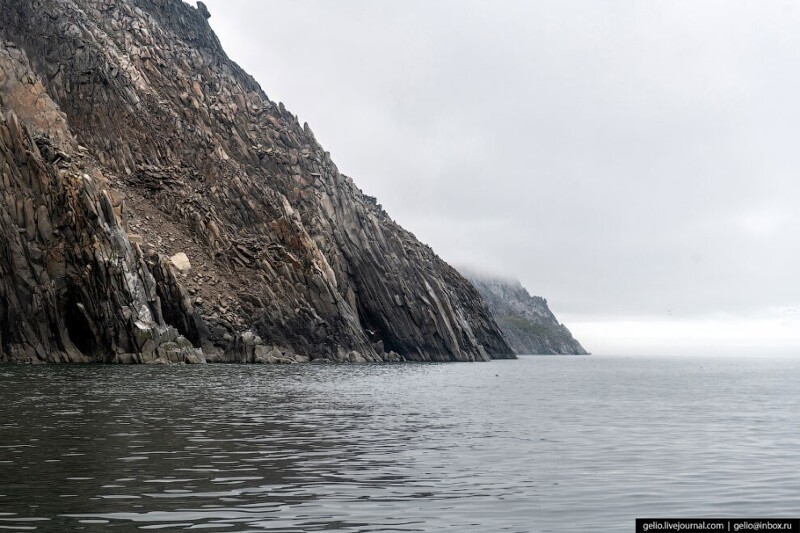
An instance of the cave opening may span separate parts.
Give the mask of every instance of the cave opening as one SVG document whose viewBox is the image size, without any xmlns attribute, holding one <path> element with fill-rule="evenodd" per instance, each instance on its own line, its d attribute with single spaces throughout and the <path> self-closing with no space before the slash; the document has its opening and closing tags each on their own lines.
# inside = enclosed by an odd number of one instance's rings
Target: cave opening
<svg viewBox="0 0 800 533">
<path fill-rule="evenodd" d="M 90 357 L 97 355 L 99 347 L 95 328 L 92 327 L 92 323 L 84 305 L 83 305 L 73 292 L 68 297 L 66 311 L 65 323 L 68 335 L 70 340 L 77 349 L 85 356 Z"/>
</svg>

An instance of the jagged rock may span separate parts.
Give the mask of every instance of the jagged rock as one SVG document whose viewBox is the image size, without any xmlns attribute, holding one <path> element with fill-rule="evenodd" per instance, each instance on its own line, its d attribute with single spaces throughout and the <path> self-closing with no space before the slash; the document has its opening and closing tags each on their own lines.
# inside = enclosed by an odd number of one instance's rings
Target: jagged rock
<svg viewBox="0 0 800 533">
<path fill-rule="evenodd" d="M 0 360 L 63 362 L 113 361 L 121 358 L 114 354 L 145 353 L 151 347 L 160 348 L 162 339 L 176 340 L 179 334 L 163 321 L 152 278 L 142 264 L 140 253 L 131 247 L 111 210 L 108 198 L 93 179 L 74 170 L 60 170 L 42 160 L 32 134 L 12 111 L 0 124 L 0 194 L 4 200 L 0 205 Z"/>
<path fill-rule="evenodd" d="M 212 362 L 255 362 L 262 345 L 287 347 L 282 359 L 299 360 L 285 354 L 303 354 L 312 361 L 475 361 L 514 356 L 473 285 L 396 223 L 336 167 L 308 127 L 267 97 L 255 81 L 227 57 L 207 22 L 208 11 L 201 2 L 196 9 L 179 0 L 0 0 L 0 37 L 18 43 L 0 45 L 0 98 L 4 107 L 15 110 L 31 134 L 12 119 L 4 125 L 6 200 L 1 210 L 3 292 L 0 296 L 0 357 L 10 360 L 184 361 L 165 337 L 164 330 L 182 334 Z M 156 257 L 174 257 L 178 252 L 193 257 L 192 270 L 204 278 L 178 277 Z M 194 308 L 186 289 L 192 289 L 203 304 L 202 316 Z M 12 327 L 11 317 L 27 317 L 28 326 Z M 44 275 L 55 287 L 39 289 Z M 30 135 L 43 139 L 40 152 Z"/>
<path fill-rule="evenodd" d="M 531 296 L 519 281 L 483 275 L 462 268 L 462 271 L 472 282 L 484 298 L 509 344 L 517 354 L 554 354 L 587 355 L 586 351 L 565 326 L 559 322 L 549 308 L 546 299 L 536 296 Z"/>
<path fill-rule="evenodd" d="M 1 93 L 4 106 L 15 105 L 0 123 L 0 267 L 0 360 L 36 362 L 136 362 L 135 354 L 147 355 L 168 342 L 188 342 L 163 320 L 154 280 L 143 264 L 141 253 L 130 244 L 115 211 L 111 197 L 99 184 L 106 179 L 98 172 L 96 180 L 83 171 L 92 163 L 61 150 L 72 151 L 72 136 L 58 108 L 43 91 L 41 82 L 32 72 L 23 53 L 0 48 Z M 202 351 L 184 351 L 185 358 L 203 361 Z M 37 102 L 33 108 L 13 102 Z M 24 113 L 17 117 L 16 108 Z"/>
<path fill-rule="evenodd" d="M 172 325 L 183 335 L 198 348 L 203 346 L 209 338 L 209 332 L 205 323 L 195 310 L 187 291 L 181 284 L 171 267 L 173 260 L 167 260 L 162 256 L 154 254 L 147 258 L 146 262 L 149 271 L 155 281 L 155 290 L 158 297 L 163 317 L 166 322 Z"/>
<path fill-rule="evenodd" d="M 198 1 L 197 4 L 197 8 L 198 12 L 205 18 L 208 19 L 212 16 L 211 15 L 206 5 L 202 1 Z"/>
</svg>

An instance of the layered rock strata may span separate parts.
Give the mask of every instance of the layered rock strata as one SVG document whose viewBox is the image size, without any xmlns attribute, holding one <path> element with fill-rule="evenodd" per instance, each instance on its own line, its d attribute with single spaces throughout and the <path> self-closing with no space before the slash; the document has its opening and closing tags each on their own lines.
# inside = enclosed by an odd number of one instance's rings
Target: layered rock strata
<svg viewBox="0 0 800 533">
<path fill-rule="evenodd" d="M 2 228 L 6 249 L 4 258 L 0 353 L 5 360 L 140 360 L 147 351 L 136 339 L 135 328 L 166 332 L 150 344 L 175 343 L 190 358 L 221 362 L 362 361 L 474 361 L 513 356 L 479 294 L 469 282 L 394 221 L 337 168 L 306 125 L 266 96 L 257 83 L 226 56 L 208 23 L 208 10 L 173 0 L 0 0 L 3 63 L 0 88 L 3 108 L 19 115 L 4 126 L 9 132 L 4 180 L 9 181 L 5 216 L 16 225 Z M 36 226 L 16 206 L 20 198 L 29 198 L 34 222 L 40 207 L 53 222 L 70 268 L 49 272 L 46 280 L 59 289 L 31 289 L 24 310 L 11 305 L 7 297 L 26 284 L 17 255 L 47 253 Z M 152 359 L 179 359 L 168 345 Z M 28 329 L 18 328 L 11 318 L 27 315 Z M 60 324 L 57 314 L 62 313 L 75 320 L 80 324 Z M 47 188 L 31 184 L 32 174 L 47 181 Z M 27 265 L 34 280 L 42 267 Z M 64 204 L 68 195 L 89 200 Z"/>
</svg>

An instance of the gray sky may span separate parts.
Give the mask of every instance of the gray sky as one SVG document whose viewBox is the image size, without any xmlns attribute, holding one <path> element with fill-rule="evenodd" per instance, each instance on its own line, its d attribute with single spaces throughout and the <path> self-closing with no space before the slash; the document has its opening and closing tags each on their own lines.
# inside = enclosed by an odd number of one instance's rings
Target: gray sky
<svg viewBox="0 0 800 533">
<path fill-rule="evenodd" d="M 800 193 L 800 4 L 775 1 L 378 0 L 206 0 L 213 25 L 229 55 L 257 78 L 269 96 L 308 122 L 341 170 L 382 203 L 390 215 L 450 262 L 519 278 L 532 293 L 542 295 L 588 349 L 598 354 L 745 353 L 800 353 L 800 217 L 796 209 Z"/>
</svg>

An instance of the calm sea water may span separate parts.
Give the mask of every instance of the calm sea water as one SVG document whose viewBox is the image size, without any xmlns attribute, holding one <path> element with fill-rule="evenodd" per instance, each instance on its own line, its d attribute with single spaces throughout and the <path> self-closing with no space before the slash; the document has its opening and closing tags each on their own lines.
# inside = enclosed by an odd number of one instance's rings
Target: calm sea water
<svg viewBox="0 0 800 533">
<path fill-rule="evenodd" d="M 403 531 L 632 532 L 635 516 L 797 516 L 800 512 L 800 359 L 677 359 L 578 357 L 527 357 L 484 364 L 329 366 L 106 366 L 0 367 L 0 529 L 24 531 L 188 530 L 227 531 Z"/>
</svg>

